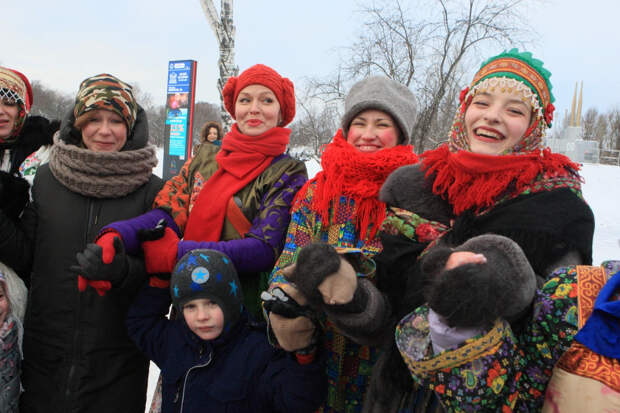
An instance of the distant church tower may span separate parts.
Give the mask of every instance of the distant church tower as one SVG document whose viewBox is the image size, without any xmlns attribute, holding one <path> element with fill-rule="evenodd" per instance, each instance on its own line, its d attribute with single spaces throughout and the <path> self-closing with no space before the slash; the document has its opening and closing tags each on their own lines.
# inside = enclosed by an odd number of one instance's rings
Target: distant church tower
<svg viewBox="0 0 620 413">
<path fill-rule="evenodd" d="M 582 114 L 583 86 L 583 80 L 580 87 L 578 82 L 576 83 L 569 118 L 569 124 L 562 133 L 560 141 L 562 147 L 559 151 L 570 157 L 573 160 L 577 162 L 583 162 L 598 163 L 599 159 L 599 153 L 598 142 L 594 141 L 587 141 L 583 140 Z"/>
<path fill-rule="evenodd" d="M 583 90 L 583 80 L 581 83 L 581 88 L 578 88 L 578 82 L 576 83 L 571 108 L 568 127 L 562 132 L 562 139 L 566 140 L 568 144 L 582 138 L 583 134 L 583 129 L 581 125 L 581 118 Z"/>
<path fill-rule="evenodd" d="M 569 122 L 569 127 L 580 127 L 581 125 L 582 102 L 583 92 L 583 82 L 582 80 L 578 100 L 577 99 L 578 82 L 576 84 L 572 102 L 570 124 Z M 576 100 L 577 102 L 577 110 L 575 111 Z"/>
</svg>

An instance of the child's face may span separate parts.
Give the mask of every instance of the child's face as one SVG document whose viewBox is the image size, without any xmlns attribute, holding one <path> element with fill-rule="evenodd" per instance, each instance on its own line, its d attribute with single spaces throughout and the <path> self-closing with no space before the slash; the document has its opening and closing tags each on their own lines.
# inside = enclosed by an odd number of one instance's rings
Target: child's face
<svg viewBox="0 0 620 413">
<path fill-rule="evenodd" d="M 465 125 L 470 148 L 473 153 L 492 155 L 499 155 L 512 148 L 522 139 L 530 124 L 532 113 L 531 104 L 523 101 L 521 93 L 515 91 L 511 92 L 502 92 L 496 91 L 476 94 L 473 98 L 465 113 Z"/>
<path fill-rule="evenodd" d="M 199 337 L 204 340 L 211 340 L 217 338 L 222 332 L 224 325 L 224 315 L 218 304 L 208 299 L 201 298 L 192 300 L 185 304 L 183 308 L 183 314 L 186 322 L 190 329 Z"/>
<path fill-rule="evenodd" d="M 3 284 L 1 282 L 0 285 L 0 325 L 2 325 L 8 315 L 9 309 L 9 305 L 8 298 L 5 293 L 5 289 Z"/>
</svg>

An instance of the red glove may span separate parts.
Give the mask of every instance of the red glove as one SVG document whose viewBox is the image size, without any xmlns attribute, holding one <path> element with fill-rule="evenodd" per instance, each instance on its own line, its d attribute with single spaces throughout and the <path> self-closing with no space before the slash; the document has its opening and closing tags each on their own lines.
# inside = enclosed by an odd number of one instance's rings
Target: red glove
<svg viewBox="0 0 620 413">
<path fill-rule="evenodd" d="M 87 280 L 88 285 L 89 285 L 97 291 L 98 295 L 103 296 L 107 293 L 106 292 L 110 290 L 112 286 L 110 281 L 102 280 Z"/>
<path fill-rule="evenodd" d="M 147 273 L 152 274 L 171 273 L 177 261 L 177 257 L 179 238 L 175 232 L 166 226 L 164 234 L 161 238 L 151 241 L 143 241 L 141 245 L 144 252 L 145 262 Z"/>
<path fill-rule="evenodd" d="M 156 288 L 164 289 L 168 289 L 170 285 L 170 278 L 169 273 L 167 278 L 163 277 L 163 273 L 158 275 L 154 275 L 149 278 L 149 286 Z"/>
<path fill-rule="evenodd" d="M 114 230 L 110 230 L 102 234 L 96 239 L 95 244 L 99 245 L 102 249 L 102 260 L 104 264 L 110 264 L 114 258 L 116 250 L 113 244 L 114 237 L 117 237 L 122 240 L 121 234 Z M 111 285 L 110 281 L 102 280 L 90 280 L 78 275 L 78 288 L 80 292 L 85 291 L 88 285 L 96 289 L 98 294 L 102 296 L 111 289 Z"/>
<path fill-rule="evenodd" d="M 121 234 L 114 230 L 106 232 L 98 237 L 94 243 L 102 247 L 102 260 L 104 264 L 110 264 L 114 258 L 116 251 L 114 244 L 114 238 L 117 237 L 122 241 Z"/>
</svg>

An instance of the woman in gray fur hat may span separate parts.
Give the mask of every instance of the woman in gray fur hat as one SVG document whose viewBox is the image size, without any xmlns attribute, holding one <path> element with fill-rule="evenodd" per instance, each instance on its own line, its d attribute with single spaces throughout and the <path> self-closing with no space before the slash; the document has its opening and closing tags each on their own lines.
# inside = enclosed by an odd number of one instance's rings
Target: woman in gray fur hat
<svg viewBox="0 0 620 413">
<path fill-rule="evenodd" d="M 275 267 L 270 280 L 270 291 L 275 296 L 286 294 L 302 306 L 309 302 L 313 308 L 322 310 L 326 317 L 323 343 L 327 351 L 328 397 L 321 410 L 327 412 L 361 412 L 369 378 L 378 353 L 376 346 L 360 345 L 360 341 L 366 342 L 369 337 L 346 337 L 338 331 L 338 322 L 343 318 L 349 321 L 355 317 L 366 290 L 375 288 L 374 271 L 368 267 L 371 258 L 382 250 L 377 231 L 386 214 L 386 205 L 377 198 L 380 188 L 389 174 L 401 166 L 416 163 L 417 157 L 409 143 L 416 115 L 415 98 L 408 88 L 397 82 L 384 77 L 370 77 L 354 84 L 346 98 L 342 127 L 326 147 L 321 158 L 322 171 L 305 185 L 296 196 L 291 212 L 292 216 L 286 239 L 285 247 Z M 301 312 L 284 314 L 266 301 L 265 306 L 271 326 L 280 346 L 288 351 L 296 351 L 312 355 L 317 342 L 318 333 L 314 323 L 302 307 Z M 319 285 L 312 267 L 317 261 L 337 271 L 343 271 L 345 283 L 362 284 L 357 297 L 343 297 L 342 293 L 351 289 L 328 281 Z M 345 255 L 354 257 L 352 265 L 345 259 Z"/>
</svg>

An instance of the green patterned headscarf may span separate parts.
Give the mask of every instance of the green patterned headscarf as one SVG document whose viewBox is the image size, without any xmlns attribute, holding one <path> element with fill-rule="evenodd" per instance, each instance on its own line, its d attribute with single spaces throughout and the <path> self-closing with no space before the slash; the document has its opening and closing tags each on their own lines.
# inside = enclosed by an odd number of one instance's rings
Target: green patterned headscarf
<svg viewBox="0 0 620 413">
<path fill-rule="evenodd" d="M 133 90 L 131 86 L 123 82 L 119 79 L 109 74 L 101 74 L 85 79 L 81 84 L 75 101 L 74 114 L 76 119 L 87 112 L 99 109 L 108 110 L 118 114 L 125 121 L 129 137 L 135 123 L 137 112 L 137 104 L 133 95 Z"/>
<path fill-rule="evenodd" d="M 552 87 L 550 80 L 551 73 L 543 67 L 543 62 L 534 58 L 530 52 L 520 52 L 516 49 L 511 49 L 489 59 L 483 63 L 469 86 L 461 91 L 460 97 L 460 105 L 453 122 L 449 143 L 452 151 L 463 150 L 469 150 L 469 145 L 465 127 L 465 113 L 474 96 L 479 93 L 498 91 L 520 94 L 522 100 L 531 106 L 533 115 L 531 124 L 520 141 L 505 153 L 525 153 L 542 148 L 544 143 L 543 139 L 547 130 L 551 125 L 555 108 L 552 104 L 555 100 L 551 91 Z"/>
</svg>

